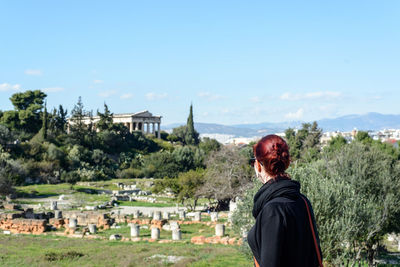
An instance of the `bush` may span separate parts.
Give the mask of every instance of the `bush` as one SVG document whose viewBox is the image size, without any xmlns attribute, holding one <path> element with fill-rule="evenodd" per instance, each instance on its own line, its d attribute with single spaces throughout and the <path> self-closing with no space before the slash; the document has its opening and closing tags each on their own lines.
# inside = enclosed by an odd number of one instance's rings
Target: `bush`
<svg viewBox="0 0 400 267">
<path fill-rule="evenodd" d="M 50 160 L 63 162 L 65 158 L 65 153 L 55 145 L 54 144 L 50 144 L 48 147 L 47 152 L 47 158 Z"/>
<path fill-rule="evenodd" d="M 244 238 L 244 241 L 240 248 L 243 253 L 250 258 L 252 257 L 252 253 L 247 241 L 247 234 L 248 232 L 254 224 L 255 220 L 252 214 L 254 196 L 261 187 L 262 185 L 258 179 L 254 179 L 252 188 L 248 190 L 238 202 L 237 208 L 232 216 L 232 223 L 234 231 L 241 234 Z"/>
<path fill-rule="evenodd" d="M 141 170 L 133 168 L 127 168 L 129 169 L 119 170 L 118 170 L 116 175 L 117 175 L 118 178 L 142 178 L 144 177 L 144 173 Z"/>
<path fill-rule="evenodd" d="M 372 265 L 379 242 L 385 234 L 400 230 L 397 226 L 399 221 L 400 207 L 400 164 L 389 155 L 375 146 L 358 142 L 354 142 L 317 162 L 313 162 L 309 165 L 292 169 L 292 177 L 301 182 L 302 190 L 309 198 L 313 206 L 320 236 L 322 250 L 326 260 L 339 265 L 346 261 L 356 263 L 362 256 Z"/>
</svg>

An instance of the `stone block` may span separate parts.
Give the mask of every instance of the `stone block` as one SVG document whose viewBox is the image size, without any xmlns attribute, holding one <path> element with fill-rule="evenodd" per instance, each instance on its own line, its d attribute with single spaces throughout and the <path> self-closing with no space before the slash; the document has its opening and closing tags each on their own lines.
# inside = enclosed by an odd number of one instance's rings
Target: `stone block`
<svg viewBox="0 0 400 267">
<path fill-rule="evenodd" d="M 221 237 L 225 235 L 225 225 L 223 224 L 216 224 L 215 229 L 215 235 Z"/>
<path fill-rule="evenodd" d="M 161 212 L 159 211 L 155 211 L 153 215 L 153 220 L 158 220 L 159 222 L 162 218 L 161 217 Z"/>
<path fill-rule="evenodd" d="M 97 233 L 97 229 L 96 224 L 89 224 L 88 226 L 90 234 L 96 234 Z"/>
<path fill-rule="evenodd" d="M 205 239 L 207 239 L 203 236 L 196 236 L 191 238 L 191 243 L 196 244 L 205 244 Z"/>
<path fill-rule="evenodd" d="M 152 239 L 156 240 L 160 238 L 160 229 L 156 227 L 153 227 L 151 230 L 151 239 Z"/>
<path fill-rule="evenodd" d="M 139 237 L 140 235 L 140 225 L 134 224 L 132 225 L 131 226 L 131 237 L 134 238 Z"/>
<path fill-rule="evenodd" d="M 180 229 L 175 229 L 173 230 L 172 231 L 172 240 L 181 240 L 182 238 L 182 234 Z"/>
<path fill-rule="evenodd" d="M 78 223 L 78 220 L 75 218 L 70 218 L 69 221 L 69 228 L 76 228 Z"/>
</svg>

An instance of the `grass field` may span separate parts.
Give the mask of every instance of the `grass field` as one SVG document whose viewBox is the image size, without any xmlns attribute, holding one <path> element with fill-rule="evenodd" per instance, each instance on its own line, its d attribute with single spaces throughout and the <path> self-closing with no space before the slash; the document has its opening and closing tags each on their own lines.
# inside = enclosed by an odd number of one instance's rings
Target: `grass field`
<svg viewBox="0 0 400 267">
<path fill-rule="evenodd" d="M 219 267 L 232 266 L 249 267 L 253 266 L 251 259 L 246 258 L 236 247 L 219 245 L 194 245 L 187 242 L 163 244 L 142 242 L 135 243 L 130 242 L 78 239 L 62 237 L 20 235 L 14 236 L 0 235 L 0 266 L 30 266 L 28 267 L 37 266 L 110 266 L 181 266 L 204 267 L 208 266 Z M 172 256 L 183 257 L 175 263 L 168 263 L 165 259 L 166 256 Z"/>
</svg>

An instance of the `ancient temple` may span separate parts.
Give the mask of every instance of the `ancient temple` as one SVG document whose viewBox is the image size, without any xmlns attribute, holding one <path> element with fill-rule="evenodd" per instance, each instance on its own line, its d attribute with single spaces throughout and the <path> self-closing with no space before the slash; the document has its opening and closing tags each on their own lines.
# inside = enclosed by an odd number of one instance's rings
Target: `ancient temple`
<svg viewBox="0 0 400 267">
<path fill-rule="evenodd" d="M 146 134 L 150 134 L 151 133 L 155 135 L 157 134 L 157 137 L 160 138 L 160 130 L 161 120 L 162 116 L 153 116 L 149 111 L 146 110 L 141 112 L 133 113 L 113 114 L 113 123 L 121 123 L 127 127 L 130 132 L 140 131 Z M 92 116 L 92 122 L 88 116 L 84 120 L 85 124 L 93 123 L 95 128 L 98 121 L 100 120 L 99 116 Z M 72 123 L 69 119 L 68 121 L 69 124 Z"/>
</svg>

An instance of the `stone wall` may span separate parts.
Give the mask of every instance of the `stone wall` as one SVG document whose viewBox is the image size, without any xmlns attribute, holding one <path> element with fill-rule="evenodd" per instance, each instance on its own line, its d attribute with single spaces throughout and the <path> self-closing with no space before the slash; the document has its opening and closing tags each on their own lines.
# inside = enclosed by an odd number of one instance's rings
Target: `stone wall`
<svg viewBox="0 0 400 267">
<path fill-rule="evenodd" d="M 16 219 L 11 219 L 1 220 L 0 223 L 0 229 L 4 230 L 9 231 L 12 233 L 19 234 L 40 234 L 44 233 L 47 229 L 48 225 L 46 220 L 42 219 L 23 219 L 20 218 Z"/>
</svg>

